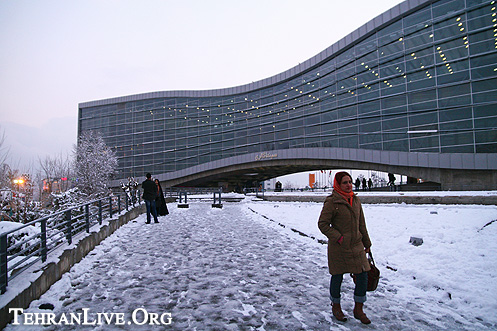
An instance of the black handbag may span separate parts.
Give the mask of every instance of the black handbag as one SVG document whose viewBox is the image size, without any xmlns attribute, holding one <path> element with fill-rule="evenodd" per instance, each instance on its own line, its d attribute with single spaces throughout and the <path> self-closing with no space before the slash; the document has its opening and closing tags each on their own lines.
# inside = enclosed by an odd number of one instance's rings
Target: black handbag
<svg viewBox="0 0 497 331">
<path fill-rule="evenodd" d="M 368 259 L 370 266 L 370 271 L 367 272 L 368 278 L 367 287 L 367 291 L 375 291 L 378 285 L 380 276 L 380 272 L 378 268 L 376 266 L 371 252 L 369 252 L 368 255 Z M 355 274 L 351 274 L 351 275 L 353 279 L 354 283 L 356 283 L 356 278 Z"/>
</svg>

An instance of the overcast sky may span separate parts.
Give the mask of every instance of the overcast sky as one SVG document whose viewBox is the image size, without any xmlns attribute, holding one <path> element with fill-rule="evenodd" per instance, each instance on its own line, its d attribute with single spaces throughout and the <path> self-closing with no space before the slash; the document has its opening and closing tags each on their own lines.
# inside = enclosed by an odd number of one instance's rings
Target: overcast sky
<svg viewBox="0 0 497 331">
<path fill-rule="evenodd" d="M 38 159 L 48 155 L 72 153 L 72 146 L 76 143 L 78 103 L 154 91 L 215 89 L 241 85 L 266 78 L 287 70 L 312 57 L 375 17 L 401 2 L 400 0 L 356 0 L 352 1 L 332 0 L 236 0 L 207 1 L 203 0 L 182 1 L 156 0 L 0 0 L 0 132 L 5 131 L 6 143 L 11 149 L 10 164 L 18 168 L 37 167 Z"/>
</svg>

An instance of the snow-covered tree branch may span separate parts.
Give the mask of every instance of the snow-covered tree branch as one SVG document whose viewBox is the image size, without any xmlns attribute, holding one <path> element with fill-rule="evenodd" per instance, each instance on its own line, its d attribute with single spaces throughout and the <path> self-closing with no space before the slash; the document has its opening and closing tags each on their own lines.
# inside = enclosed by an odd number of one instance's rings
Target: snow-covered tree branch
<svg viewBox="0 0 497 331">
<path fill-rule="evenodd" d="M 92 131 L 85 131 L 79 136 L 78 145 L 74 147 L 75 157 L 75 169 L 77 180 L 77 186 L 85 193 L 92 195 L 97 194 L 106 190 L 108 181 L 113 175 L 117 166 L 117 158 L 115 154 L 105 143 L 101 135 Z"/>
</svg>

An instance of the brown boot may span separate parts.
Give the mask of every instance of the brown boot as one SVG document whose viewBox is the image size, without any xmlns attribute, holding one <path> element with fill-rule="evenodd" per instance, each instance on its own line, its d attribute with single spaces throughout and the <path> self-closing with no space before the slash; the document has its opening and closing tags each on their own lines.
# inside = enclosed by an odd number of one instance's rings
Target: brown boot
<svg viewBox="0 0 497 331">
<path fill-rule="evenodd" d="M 341 308 L 341 307 L 340 303 L 333 303 L 332 306 L 332 312 L 336 319 L 343 322 L 347 320 Z"/>
<path fill-rule="evenodd" d="M 353 312 L 355 318 L 360 320 L 363 324 L 370 324 L 371 322 L 363 311 L 363 303 L 360 303 L 356 302 L 354 307 Z"/>
</svg>

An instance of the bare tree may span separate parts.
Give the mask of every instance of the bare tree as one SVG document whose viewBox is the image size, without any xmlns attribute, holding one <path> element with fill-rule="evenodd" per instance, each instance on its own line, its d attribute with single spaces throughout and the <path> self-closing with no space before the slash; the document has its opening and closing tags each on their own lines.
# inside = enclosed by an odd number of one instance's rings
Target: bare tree
<svg viewBox="0 0 497 331">
<path fill-rule="evenodd" d="M 283 189 L 288 190 L 294 189 L 297 188 L 297 185 L 294 183 L 290 181 L 285 181 L 285 183 L 283 185 Z"/>
<path fill-rule="evenodd" d="M 6 188 L 10 188 L 10 185 L 8 177 L 10 170 L 10 168 L 8 164 L 4 163 L 2 164 L 0 164 L 0 189 Z"/>
<path fill-rule="evenodd" d="M 42 173 L 43 180 L 47 181 L 48 187 L 48 191 L 51 192 L 52 190 L 52 183 L 55 178 L 56 168 L 57 168 L 56 163 L 56 159 L 49 156 L 48 156 L 44 159 L 39 159 L 40 168 Z"/>
<path fill-rule="evenodd" d="M 0 188 L 3 188 L 10 187 L 11 182 L 10 184 L 9 180 L 8 175 L 10 171 L 10 167 L 9 166 L 6 162 L 9 156 L 10 148 L 10 147 L 5 146 L 5 131 L 0 129 Z"/>
<path fill-rule="evenodd" d="M 386 186 L 387 181 L 386 180 L 386 179 L 381 176 L 378 172 L 374 171 L 372 171 L 371 174 L 371 178 L 373 183 L 373 187 L 377 187 Z"/>
<path fill-rule="evenodd" d="M 12 189 L 16 189 L 17 187 L 15 186 L 18 186 L 14 184 L 14 179 L 15 179 L 19 178 L 21 174 L 19 170 L 17 169 L 11 168 L 11 167 L 7 165 L 6 170 L 6 174 L 7 186 Z"/>
<path fill-rule="evenodd" d="M 68 180 L 72 173 L 72 161 L 68 155 L 64 156 L 61 154 L 57 156 L 48 156 L 43 159 L 39 159 L 39 162 L 42 173 L 43 180 L 47 181 L 48 187 L 48 191 L 51 192 L 53 183 L 58 182 L 58 191 L 66 191 L 69 187 Z"/>
<path fill-rule="evenodd" d="M 10 151 L 10 145 L 9 147 L 5 146 L 5 130 L 2 130 L 0 127 L 0 165 L 5 163 L 8 158 Z"/>
</svg>

